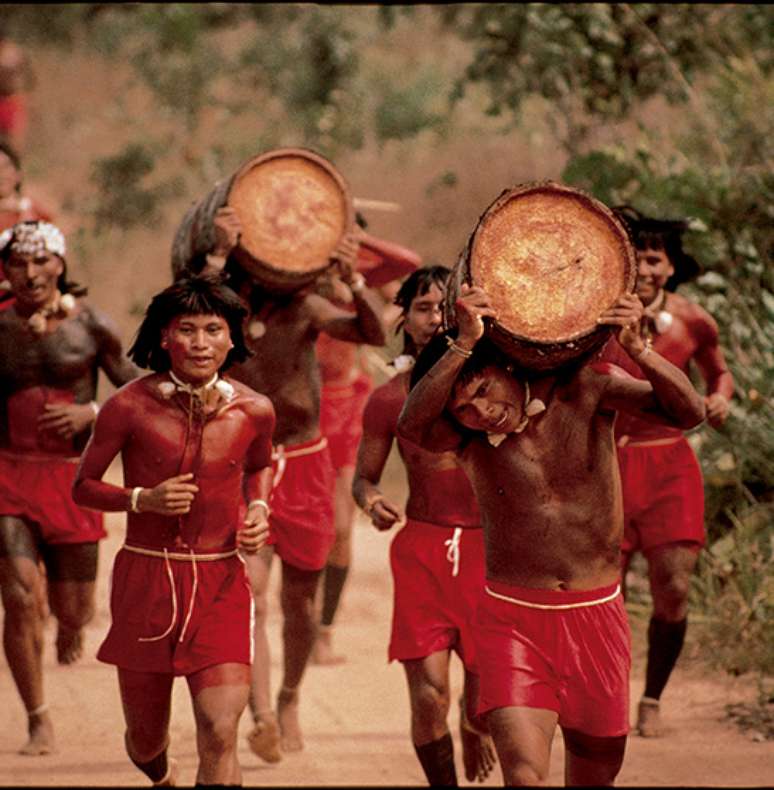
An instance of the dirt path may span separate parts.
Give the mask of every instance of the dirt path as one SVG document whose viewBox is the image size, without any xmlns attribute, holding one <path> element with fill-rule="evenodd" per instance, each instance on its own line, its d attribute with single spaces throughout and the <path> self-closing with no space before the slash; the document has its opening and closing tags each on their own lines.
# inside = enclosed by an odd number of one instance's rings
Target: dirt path
<svg viewBox="0 0 774 790">
<path fill-rule="evenodd" d="M 349 657 L 346 666 L 309 668 L 304 681 L 301 713 L 307 749 L 272 766 L 262 764 L 246 747 L 247 717 L 243 717 L 240 729 L 240 756 L 246 786 L 408 786 L 425 784 L 408 736 L 408 701 L 402 667 L 385 663 L 391 608 L 391 580 L 387 558 L 388 536 L 377 533 L 364 521 L 359 521 L 355 533 L 355 564 L 339 617 L 336 646 Z M 114 670 L 93 658 L 110 620 L 107 611 L 108 577 L 113 557 L 124 536 L 123 516 L 108 516 L 109 538 L 102 543 L 98 595 L 98 614 L 87 630 L 85 656 L 72 667 L 57 666 L 53 650 L 54 622 L 46 628 L 46 687 L 57 736 L 58 753 L 42 757 L 23 757 L 15 753 L 24 740 L 26 719 L 3 656 L 0 660 L 0 697 L 5 712 L 0 730 L 0 786 L 148 786 L 144 777 L 129 763 L 122 748 L 123 724 Z M 719 676 L 705 677 L 684 661 L 678 668 L 662 707 L 672 735 L 654 741 L 631 736 L 618 786 L 768 786 L 774 775 L 774 742 L 757 743 L 721 720 L 725 703 L 751 699 L 751 683 Z M 185 683 L 181 679 L 175 685 L 170 753 L 181 761 L 181 783 L 193 784 L 196 766 L 193 720 Z M 563 746 L 561 736 L 556 737 L 549 784 L 562 785 Z M 635 636 L 635 669 L 631 695 L 637 700 L 642 684 L 642 637 Z M 456 708 L 450 717 L 458 755 L 458 773 L 466 785 L 459 755 Z M 273 646 L 279 646 L 279 623 L 275 607 L 269 630 Z M 279 683 L 279 650 L 274 648 L 272 686 Z M 455 699 L 462 683 L 458 663 L 454 662 Z M 487 787 L 502 784 L 498 768 L 486 783 Z M 275 602 L 278 567 L 272 571 Z"/>
</svg>

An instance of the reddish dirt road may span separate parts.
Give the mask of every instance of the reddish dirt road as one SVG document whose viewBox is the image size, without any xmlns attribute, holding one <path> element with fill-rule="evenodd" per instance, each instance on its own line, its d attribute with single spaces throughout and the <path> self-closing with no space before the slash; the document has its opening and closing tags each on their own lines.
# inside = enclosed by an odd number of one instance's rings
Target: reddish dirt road
<svg viewBox="0 0 774 790">
<path fill-rule="evenodd" d="M 391 610 L 391 579 L 387 558 L 388 536 L 376 532 L 361 518 L 356 527 L 354 568 L 339 616 L 336 646 L 349 657 L 346 665 L 334 667 L 310 666 L 304 681 L 301 714 L 307 748 L 272 766 L 261 763 L 248 749 L 244 738 L 250 726 L 245 716 L 240 725 L 240 755 L 245 786 L 408 786 L 425 784 L 408 736 L 408 699 L 401 666 L 385 662 Z M 0 786 L 148 786 L 148 782 L 129 762 L 123 750 L 123 724 L 114 669 L 95 660 L 95 653 L 109 623 L 107 604 L 110 566 L 124 534 L 123 516 L 119 514 L 107 518 L 109 537 L 102 543 L 96 619 L 87 627 L 85 655 L 75 666 L 57 666 L 53 646 L 55 624 L 51 621 L 46 628 L 46 686 L 57 738 L 57 754 L 26 758 L 15 753 L 24 740 L 26 719 L 4 658 L 0 659 L 0 698 L 5 712 L 0 730 Z M 703 674 L 685 658 L 678 667 L 662 706 L 670 729 L 668 737 L 656 740 L 630 737 L 619 786 L 770 786 L 774 761 L 774 742 L 754 742 L 722 718 L 725 703 L 751 699 L 754 690 L 749 681 Z M 194 783 L 196 764 L 193 720 L 185 682 L 180 679 L 175 685 L 170 753 L 181 762 L 181 784 Z M 642 626 L 635 620 L 635 665 L 631 696 L 635 701 L 642 689 Z M 273 689 L 279 682 L 279 622 L 276 605 L 270 626 L 273 653 Z M 556 736 L 549 784 L 562 785 L 563 744 L 560 734 Z M 458 774 L 465 785 L 459 750 L 457 708 L 449 715 L 458 755 Z M 462 678 L 456 659 L 453 677 L 457 698 Z M 498 768 L 485 786 L 502 785 Z M 273 569 L 273 599 L 276 603 L 278 568 Z"/>
</svg>

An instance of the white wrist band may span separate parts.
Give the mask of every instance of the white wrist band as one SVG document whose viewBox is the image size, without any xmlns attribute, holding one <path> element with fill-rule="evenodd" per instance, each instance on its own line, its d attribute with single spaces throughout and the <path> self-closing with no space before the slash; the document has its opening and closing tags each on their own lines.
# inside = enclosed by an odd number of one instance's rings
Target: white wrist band
<svg viewBox="0 0 774 790">
<path fill-rule="evenodd" d="M 266 517 L 270 516 L 270 508 L 268 504 L 265 500 L 261 499 L 252 499 L 248 504 L 248 509 L 254 505 L 259 505 L 263 506 L 266 512 Z"/>
<path fill-rule="evenodd" d="M 96 402 L 96 401 L 92 400 L 89 404 L 93 411 L 96 419 L 96 417 L 99 412 L 99 406 Z"/>
<path fill-rule="evenodd" d="M 139 513 L 138 504 L 139 494 L 145 489 L 139 486 L 133 488 L 130 497 L 130 510 L 135 513 Z"/>
</svg>

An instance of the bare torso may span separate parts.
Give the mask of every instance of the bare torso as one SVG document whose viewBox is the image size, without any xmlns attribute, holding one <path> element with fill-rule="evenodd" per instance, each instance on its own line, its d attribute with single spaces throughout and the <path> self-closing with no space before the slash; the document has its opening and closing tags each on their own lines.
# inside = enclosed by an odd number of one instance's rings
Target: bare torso
<svg viewBox="0 0 774 790">
<path fill-rule="evenodd" d="M 620 484 L 613 440 L 614 412 L 603 412 L 598 409 L 605 378 L 584 367 L 578 376 L 568 382 L 557 383 L 546 403 L 547 411 L 532 420 L 524 433 L 510 435 L 499 447 L 493 447 L 482 437 L 476 437 L 460 450 L 460 460 L 475 490 L 486 531 L 487 578 L 519 586 L 558 589 L 591 589 L 613 583 L 620 576 L 620 542 L 623 526 Z"/>
<path fill-rule="evenodd" d="M 236 393 L 231 401 L 207 412 L 191 412 L 189 396 L 179 392 L 166 399 L 157 386 L 169 380 L 165 374 L 150 374 L 122 388 L 103 408 L 101 432 L 119 440 L 125 486 L 151 488 L 176 475 L 193 473 L 192 483 L 199 487 L 188 514 L 176 517 L 151 512 L 127 513 L 127 542 L 143 547 L 216 552 L 234 548 L 236 531 L 240 523 L 240 505 L 243 501 L 242 484 L 245 469 L 259 468 L 270 461 L 271 435 L 263 426 L 273 411 L 266 398 L 235 383 Z M 96 463 L 104 462 L 97 447 L 92 452 Z"/>
<path fill-rule="evenodd" d="M 432 453 L 409 441 L 397 436 L 396 426 L 401 409 L 408 393 L 409 372 L 397 375 L 388 382 L 375 390 L 372 396 L 369 412 L 378 416 L 378 420 L 371 418 L 371 428 L 398 440 L 398 448 L 406 469 L 409 493 L 405 511 L 408 518 L 445 526 L 478 528 L 481 524 L 481 518 L 473 489 L 454 452 Z M 365 423 L 369 418 L 367 414 L 364 418 L 364 428 L 370 427 Z"/>
<path fill-rule="evenodd" d="M 277 417 L 274 438 L 275 444 L 296 444 L 315 438 L 319 431 L 320 377 L 315 351 L 315 343 L 318 333 L 307 310 L 304 293 L 269 301 L 263 308 L 251 316 L 251 321 L 258 320 L 263 324 L 264 334 L 259 338 L 246 337 L 248 345 L 254 353 L 250 359 L 230 369 L 229 375 L 268 397 L 274 405 Z"/>
<path fill-rule="evenodd" d="M 3 408 L 0 412 L 0 446 L 31 450 L 37 444 L 41 449 L 68 454 L 67 447 L 76 454 L 82 448 L 87 436 L 81 435 L 65 442 L 54 437 L 36 436 L 36 418 L 42 411 L 46 403 L 88 403 L 96 397 L 99 367 L 103 369 L 112 383 L 119 386 L 137 376 L 137 368 L 123 356 L 119 338 L 107 318 L 81 300 L 76 313 L 51 326 L 52 331 L 39 337 L 27 328 L 26 318 L 19 316 L 14 308 L 0 312 L 0 396 Z M 15 431 L 12 439 L 11 426 Z"/>
</svg>

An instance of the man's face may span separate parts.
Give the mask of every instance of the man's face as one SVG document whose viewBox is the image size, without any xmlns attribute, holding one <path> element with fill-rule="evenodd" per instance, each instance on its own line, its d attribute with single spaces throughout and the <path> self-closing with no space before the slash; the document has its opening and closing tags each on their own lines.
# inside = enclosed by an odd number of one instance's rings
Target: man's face
<svg viewBox="0 0 774 790">
<path fill-rule="evenodd" d="M 36 310 L 45 306 L 51 302 L 57 289 L 57 280 L 64 270 L 64 263 L 58 255 L 47 251 L 43 251 L 33 254 L 11 253 L 5 264 L 5 273 L 11 285 L 12 290 L 20 305 Z"/>
<path fill-rule="evenodd" d="M 508 372 L 497 366 L 489 365 L 466 382 L 455 384 L 448 406 L 450 413 L 461 425 L 472 430 L 490 433 L 509 433 L 517 427 L 522 417 L 522 396 L 519 384 Z"/>
<path fill-rule="evenodd" d="M 210 380 L 215 373 L 221 368 L 233 344 L 231 340 L 229 327 L 224 318 L 216 315 L 184 315 L 174 318 L 162 333 L 162 347 L 169 353 L 172 371 L 183 381 L 193 384 L 202 384 Z"/>
<path fill-rule="evenodd" d="M 651 303 L 674 272 L 674 268 L 671 263 L 667 254 L 663 249 L 654 249 L 650 247 L 643 249 L 636 249 L 638 268 L 638 274 L 636 288 L 637 294 L 645 306 Z"/>
<path fill-rule="evenodd" d="M 404 329 L 412 339 L 419 350 L 426 346 L 441 326 L 442 319 L 441 306 L 444 294 L 434 282 L 426 293 L 414 297 L 405 316 Z"/>
</svg>

